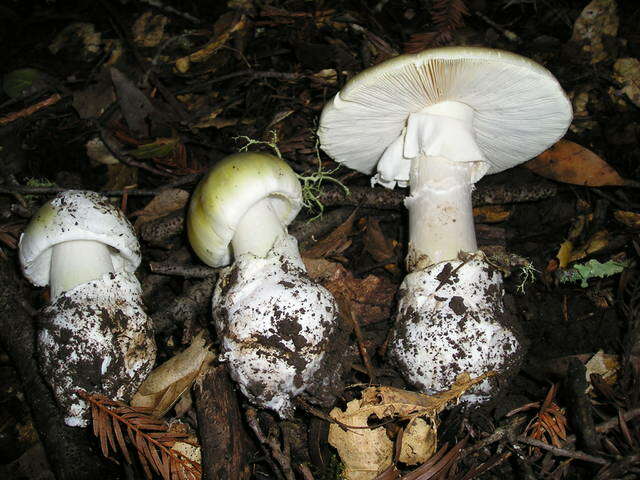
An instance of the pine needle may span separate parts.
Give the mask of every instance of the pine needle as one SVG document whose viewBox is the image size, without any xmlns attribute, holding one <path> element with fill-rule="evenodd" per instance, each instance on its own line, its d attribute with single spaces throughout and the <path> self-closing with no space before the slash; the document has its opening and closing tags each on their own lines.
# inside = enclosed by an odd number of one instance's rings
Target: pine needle
<svg viewBox="0 0 640 480">
<path fill-rule="evenodd" d="M 147 478 L 152 479 L 154 472 L 165 480 L 199 480 L 202 475 L 201 465 L 172 448 L 176 442 L 187 438 L 189 434 L 175 430 L 163 420 L 152 417 L 147 411 L 152 409 L 133 408 L 121 402 L 114 401 L 100 394 L 90 394 L 81 390 L 77 393 L 90 404 L 91 408 L 94 434 L 98 437 L 103 455 L 109 459 L 111 453 L 120 453 L 128 463 L 132 464 L 132 458 L 127 443 L 133 446 Z"/>
</svg>

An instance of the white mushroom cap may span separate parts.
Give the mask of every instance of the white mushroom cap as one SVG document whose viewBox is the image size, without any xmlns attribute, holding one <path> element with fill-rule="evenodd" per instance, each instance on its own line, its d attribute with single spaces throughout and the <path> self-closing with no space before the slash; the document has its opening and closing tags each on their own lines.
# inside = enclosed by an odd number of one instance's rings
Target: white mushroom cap
<svg viewBox="0 0 640 480">
<path fill-rule="evenodd" d="M 211 169 L 199 184 L 194 193 L 190 204 L 187 228 L 190 244 L 202 261 L 213 267 L 227 266 L 231 260 L 231 251 L 230 244 L 242 218 L 253 206 L 266 199 L 281 224 L 286 226 L 295 218 L 302 206 L 302 193 L 299 181 L 292 169 L 286 162 L 272 155 L 246 152 L 228 156 Z M 261 235 L 258 230 L 255 235 Z"/>
<path fill-rule="evenodd" d="M 377 65 L 353 77 L 323 110 L 318 131 L 322 149 L 335 160 L 365 174 L 371 174 L 389 146 L 395 164 L 385 166 L 401 184 L 407 185 L 410 163 L 407 152 L 414 152 L 421 147 L 412 143 L 419 140 L 409 133 L 405 135 L 410 115 L 431 107 L 429 113 L 439 115 L 432 106 L 446 102 L 457 102 L 473 109 L 473 135 L 484 157 L 490 174 L 510 168 L 533 157 L 550 146 L 564 135 L 572 119 L 572 107 L 557 79 L 546 69 L 532 60 L 509 52 L 478 47 L 443 47 L 409 55 L 403 55 Z M 404 150 L 405 161 L 400 153 Z"/>
<path fill-rule="evenodd" d="M 86 240 L 99 242 L 111 247 L 109 251 L 115 272 L 134 272 L 140 263 L 140 247 L 133 228 L 122 212 L 97 193 L 88 191 L 69 190 L 58 195 L 52 200 L 42 206 L 32 219 L 20 238 L 19 255 L 24 274 L 35 286 L 44 286 L 50 282 L 52 247 L 63 242 L 79 240 Z"/>
</svg>

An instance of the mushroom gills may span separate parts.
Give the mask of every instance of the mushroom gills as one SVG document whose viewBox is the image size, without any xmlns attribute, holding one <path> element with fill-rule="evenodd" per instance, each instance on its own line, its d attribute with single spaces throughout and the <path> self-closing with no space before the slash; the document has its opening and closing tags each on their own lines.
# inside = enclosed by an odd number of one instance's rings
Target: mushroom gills
<svg viewBox="0 0 640 480">
<path fill-rule="evenodd" d="M 75 240 L 58 243 L 52 247 L 50 279 L 52 301 L 58 298 L 63 292 L 68 291 L 77 286 L 102 277 L 104 275 L 115 271 L 108 246 L 101 242 L 89 240 Z"/>
</svg>

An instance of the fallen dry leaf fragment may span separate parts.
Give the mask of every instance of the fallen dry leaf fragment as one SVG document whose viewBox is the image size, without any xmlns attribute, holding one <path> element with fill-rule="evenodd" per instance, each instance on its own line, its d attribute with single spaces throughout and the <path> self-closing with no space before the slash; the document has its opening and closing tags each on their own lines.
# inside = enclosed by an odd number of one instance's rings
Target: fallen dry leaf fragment
<svg viewBox="0 0 640 480">
<path fill-rule="evenodd" d="M 215 359 L 215 355 L 206 344 L 203 334 L 199 334 L 193 340 L 190 346 L 153 370 L 138 390 L 131 401 L 131 406 L 136 407 L 152 408 L 154 416 L 161 417 L 171 408 L 184 392 L 189 389 L 202 369 Z"/>
<path fill-rule="evenodd" d="M 591 63 L 597 63 L 607 59 L 610 54 L 603 42 L 604 37 L 615 37 L 618 31 L 619 21 L 617 13 L 617 5 L 615 0 L 593 0 L 584 8 L 574 24 L 571 41 L 580 45 L 583 52 L 589 55 L 591 59 Z"/>
<path fill-rule="evenodd" d="M 138 168 L 120 163 L 107 165 L 107 181 L 103 188 L 104 191 L 115 190 L 123 190 L 126 188 L 130 188 L 138 184 Z"/>
<path fill-rule="evenodd" d="M 619 356 L 610 354 L 606 354 L 601 349 L 585 364 L 586 370 L 586 378 L 589 383 L 587 390 L 587 394 L 594 389 L 591 383 L 591 374 L 599 374 L 608 384 L 612 385 L 616 382 L 619 371 L 621 367 L 620 363 Z"/>
<path fill-rule="evenodd" d="M 640 229 L 640 213 L 637 213 L 629 211 L 618 210 L 614 212 L 614 218 L 618 221 L 626 226 L 635 230 Z"/>
<path fill-rule="evenodd" d="M 174 212 L 186 207 L 189 197 L 189 192 L 181 189 L 165 189 L 153 198 L 143 209 L 131 214 L 138 217 L 135 223 L 135 228 L 138 230 L 146 223 Z"/>
<path fill-rule="evenodd" d="M 395 254 L 395 249 L 393 243 L 383 234 L 379 221 L 375 218 L 369 217 L 366 221 L 366 230 L 363 238 L 364 248 L 373 258 L 377 262 L 384 262 L 393 263 L 396 261 Z"/>
<path fill-rule="evenodd" d="M 325 237 L 302 252 L 302 257 L 313 258 L 319 258 L 338 254 L 344 252 L 351 244 L 349 237 L 353 232 L 353 228 L 357 210 L 353 210 L 355 211 L 340 225 Z"/>
<path fill-rule="evenodd" d="M 186 73 L 190 68 L 191 63 L 194 63 L 206 61 L 226 43 L 234 32 L 241 30 L 246 27 L 247 23 L 246 17 L 243 14 L 241 17 L 234 21 L 220 34 L 197 51 L 190 54 L 190 55 L 177 59 L 175 63 L 177 70 L 181 73 Z"/>
<path fill-rule="evenodd" d="M 303 257 L 306 266 L 310 277 L 314 280 L 319 282 L 335 296 L 343 298 L 349 302 L 349 308 L 360 324 L 365 325 L 387 320 L 391 314 L 392 303 L 397 290 L 397 285 L 385 278 L 371 274 L 361 279 L 354 277 L 352 273 L 340 264 L 323 258 L 313 258 Z"/>
<path fill-rule="evenodd" d="M 330 425 L 328 442 L 337 449 L 345 466 L 344 477 L 349 480 L 368 480 L 374 478 L 392 463 L 393 444 L 387 436 L 385 427 L 372 428 L 364 428 L 345 431 L 335 424 Z M 330 414 L 334 419 L 345 424 L 356 427 L 367 427 L 368 418 L 381 410 L 379 406 L 371 406 L 363 407 L 360 400 L 356 399 L 347 404 L 347 410 L 343 412 L 335 407 Z"/>
<path fill-rule="evenodd" d="M 134 23 L 132 27 L 133 39 L 137 46 L 142 47 L 157 47 L 165 38 L 165 28 L 170 19 L 163 15 L 155 15 L 150 11 L 145 11 Z"/>
<path fill-rule="evenodd" d="M 481 382 L 495 373 L 491 372 L 473 380 L 466 372 L 459 375 L 451 390 L 431 396 L 386 386 L 369 387 L 362 392 L 362 399 L 355 399 L 348 403 L 346 412 L 334 407 L 329 416 L 345 425 L 359 428 L 344 429 L 337 423 L 330 425 L 329 443 L 336 448 L 345 467 L 344 476 L 347 480 L 371 480 L 391 465 L 394 447 L 393 443 L 387 435 L 384 425 L 368 428 L 368 423 L 374 416 L 379 420 L 392 421 L 396 419 L 410 420 L 404 432 L 401 453 L 401 460 L 413 464 L 423 463 L 436 451 L 437 425 L 437 415 L 451 403 L 457 401 L 464 392 L 474 385 Z"/>
<path fill-rule="evenodd" d="M 552 147 L 533 159 L 523 164 L 530 170 L 543 177 L 570 184 L 594 187 L 607 186 L 632 186 L 635 182 L 622 178 L 613 168 L 592 151 L 573 142 L 565 140 L 561 140 Z"/>
<path fill-rule="evenodd" d="M 640 60 L 633 58 L 621 58 L 615 61 L 613 68 L 614 74 L 613 76 L 616 81 L 622 85 L 622 87 L 620 91 L 613 90 L 614 94 L 614 101 L 616 101 L 615 95 L 620 94 L 626 95 L 630 101 L 634 103 L 638 107 L 640 107 Z"/>
<path fill-rule="evenodd" d="M 508 220 L 511 216 L 514 210 L 513 206 L 499 205 L 484 205 L 486 206 L 474 207 L 473 210 L 474 222 L 479 223 L 499 223 Z"/>
</svg>

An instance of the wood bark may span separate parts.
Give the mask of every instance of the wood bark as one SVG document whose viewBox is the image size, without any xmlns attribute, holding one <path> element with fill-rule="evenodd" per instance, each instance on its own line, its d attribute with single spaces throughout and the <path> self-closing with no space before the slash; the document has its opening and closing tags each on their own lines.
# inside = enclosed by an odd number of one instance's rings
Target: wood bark
<svg viewBox="0 0 640 480">
<path fill-rule="evenodd" d="M 0 259 L 0 342 L 12 361 L 22 381 L 25 398 L 31 410 L 34 425 L 44 446 L 53 474 L 60 480 L 107 479 L 116 479 L 120 477 L 118 469 L 104 460 L 99 453 L 88 429 L 67 427 L 54 401 L 52 393 L 40 375 L 36 359 L 36 331 L 33 320 L 19 303 L 23 297 L 22 280 L 13 261 Z"/>
<path fill-rule="evenodd" d="M 225 365 L 210 367 L 208 371 L 199 379 L 194 388 L 195 402 L 202 456 L 203 480 L 241 480 L 248 479 L 250 475 L 247 459 L 245 444 L 246 437 L 242 424 L 237 398 Z"/>
</svg>

